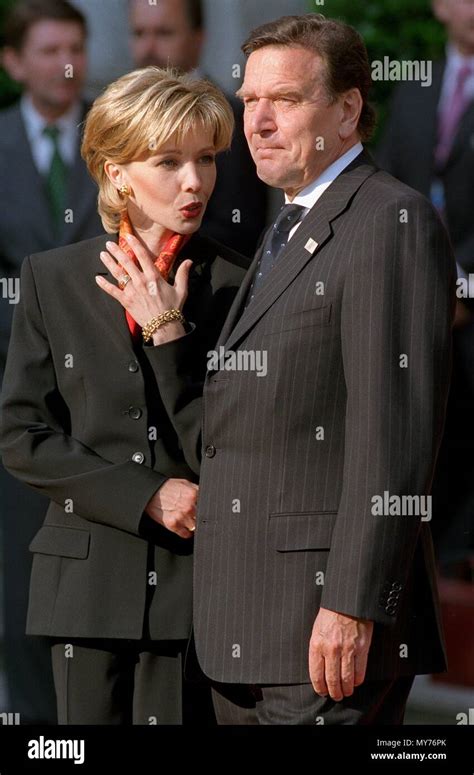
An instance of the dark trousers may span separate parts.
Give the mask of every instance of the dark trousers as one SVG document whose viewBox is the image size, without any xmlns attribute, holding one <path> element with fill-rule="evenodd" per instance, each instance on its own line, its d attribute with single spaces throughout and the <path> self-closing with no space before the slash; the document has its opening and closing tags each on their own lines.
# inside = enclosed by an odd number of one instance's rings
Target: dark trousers
<svg viewBox="0 0 474 775">
<path fill-rule="evenodd" d="M 221 725 L 393 725 L 402 724 L 407 699 L 415 676 L 410 676 L 386 681 L 367 682 L 356 688 L 352 696 L 337 702 L 316 694 L 311 684 L 268 686 L 253 686 L 212 682 L 212 694 L 217 723 Z"/>
<path fill-rule="evenodd" d="M 209 685 L 188 681 L 182 673 L 188 641 L 147 641 L 82 639 L 54 640 L 52 647 L 52 661 L 57 700 L 59 724 L 128 725 L 166 725 L 170 724 L 202 726 L 215 726 Z"/>
<path fill-rule="evenodd" d="M 9 696 L 7 705 L 0 710 L 19 713 L 21 725 L 38 724 L 57 724 L 49 639 L 36 636 L 26 636 L 25 631 L 32 560 L 32 556 L 27 547 L 43 523 L 49 501 L 12 477 L 0 462 L 0 488 L 1 542 L 3 546 L 3 605 L 5 669 Z"/>
</svg>

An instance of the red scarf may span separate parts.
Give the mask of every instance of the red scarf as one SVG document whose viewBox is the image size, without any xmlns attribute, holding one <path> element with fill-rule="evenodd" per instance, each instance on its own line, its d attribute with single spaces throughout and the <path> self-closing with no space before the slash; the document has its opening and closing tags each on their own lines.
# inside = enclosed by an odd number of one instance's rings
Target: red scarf
<svg viewBox="0 0 474 775">
<path fill-rule="evenodd" d="M 183 235 L 176 233 L 170 237 L 154 262 L 163 278 L 167 280 L 169 274 L 177 256 L 183 246 L 189 240 L 191 235 Z M 126 234 L 133 234 L 133 228 L 127 213 L 123 213 L 120 221 L 118 245 L 137 265 L 138 261 L 134 253 L 126 238 Z M 129 329 L 134 339 L 138 337 L 141 331 L 141 327 L 133 318 L 127 310 L 126 317 Z"/>
</svg>

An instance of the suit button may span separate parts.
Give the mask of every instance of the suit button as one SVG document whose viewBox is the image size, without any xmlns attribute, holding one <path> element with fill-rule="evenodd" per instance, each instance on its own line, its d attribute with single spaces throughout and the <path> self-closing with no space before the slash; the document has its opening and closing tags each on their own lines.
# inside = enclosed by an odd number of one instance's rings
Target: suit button
<svg viewBox="0 0 474 775">
<path fill-rule="evenodd" d="M 139 419 L 142 415 L 142 411 L 140 408 L 131 406 L 128 411 L 129 415 L 132 419 Z"/>
<path fill-rule="evenodd" d="M 141 452 L 135 452 L 132 456 L 132 461 L 141 464 L 143 463 L 145 459 L 145 455 Z"/>
<path fill-rule="evenodd" d="M 131 360 L 128 365 L 128 369 L 129 371 L 134 373 L 138 372 L 139 368 L 138 362 L 135 360 Z"/>
<path fill-rule="evenodd" d="M 216 449 L 214 445 L 207 445 L 205 449 L 205 453 L 206 457 L 210 458 L 214 457 L 216 453 Z"/>
<path fill-rule="evenodd" d="M 386 606 L 385 610 L 387 614 L 391 616 L 395 615 L 396 611 L 396 605 L 392 604 Z"/>
<path fill-rule="evenodd" d="M 395 591 L 401 591 L 402 587 L 401 583 L 395 582 L 392 585 L 392 589 Z"/>
</svg>

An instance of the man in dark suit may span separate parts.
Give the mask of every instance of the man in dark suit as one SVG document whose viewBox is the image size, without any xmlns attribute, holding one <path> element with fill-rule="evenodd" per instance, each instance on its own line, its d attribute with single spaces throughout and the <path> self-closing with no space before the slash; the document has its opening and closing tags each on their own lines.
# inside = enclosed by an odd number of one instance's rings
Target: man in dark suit
<svg viewBox="0 0 474 775">
<path fill-rule="evenodd" d="M 26 255 L 94 236 L 102 231 L 96 208 L 97 189 L 88 174 L 79 152 L 80 126 L 86 111 L 81 95 L 86 65 L 85 45 L 86 27 L 84 17 L 64 0 L 27 0 L 16 4 L 5 24 L 3 63 L 10 75 L 24 86 L 23 95 L 18 103 L 0 113 L 0 195 L 3 205 L 0 211 L 0 260 L 3 294 L 0 300 L 0 379 L 3 374 L 10 333 L 12 315 L 19 298 L 20 265 Z M 10 698 L 10 711 L 20 713 L 21 723 L 33 721 L 54 723 L 56 716 L 49 647 L 40 640 L 28 638 L 24 635 L 31 563 L 28 545 L 42 523 L 46 512 L 47 500 L 17 482 L 0 466 L 4 552 L 5 640 L 6 667 Z"/>
<path fill-rule="evenodd" d="M 460 280 L 453 344 L 453 380 L 448 407 L 446 429 L 434 481 L 435 507 L 433 531 L 443 572 L 450 574 L 461 572 L 463 560 L 469 575 L 468 552 L 473 546 L 472 534 L 474 503 L 473 475 L 474 471 L 474 298 L 463 291 L 462 284 L 468 289 L 474 275 L 474 4 L 434 0 L 433 9 L 439 21 L 446 26 L 448 42 L 445 59 L 434 64 L 431 88 L 424 88 L 417 82 L 402 83 L 394 94 L 387 125 L 378 150 L 377 159 L 381 166 L 393 175 L 430 198 L 443 217 L 452 241 Z"/>
<path fill-rule="evenodd" d="M 243 131 L 243 114 L 241 102 L 231 95 L 226 95 L 234 111 L 235 129 L 231 149 L 217 157 L 217 180 L 213 195 L 209 203 L 201 229 L 202 233 L 227 245 L 247 256 L 252 256 L 266 223 L 267 197 L 267 187 L 257 176 L 254 163 L 249 152 Z M 132 56 L 137 67 L 153 65 L 161 67 L 171 66 L 200 77 L 206 77 L 198 68 L 205 35 L 202 0 L 161 0 L 156 4 L 151 4 L 146 0 L 129 0 Z"/>
<path fill-rule="evenodd" d="M 375 117 L 367 102 L 372 79 L 364 41 L 351 27 L 315 14 L 281 19 L 254 30 L 243 47 L 248 59 L 241 95 L 245 106 L 245 133 L 261 179 L 284 190 L 287 204 L 268 231 L 232 307 L 207 369 L 201 437 L 199 390 L 179 376 L 192 348 L 193 332 L 155 348 L 151 356 L 161 395 L 185 446 L 188 461 L 197 472 L 202 458 L 195 551 L 194 626 L 197 655 L 202 669 L 213 682 L 216 713 L 220 724 L 335 724 L 400 723 L 414 674 L 445 670 L 430 531 L 430 485 L 443 427 L 450 372 L 451 334 L 455 295 L 455 264 L 445 230 L 428 200 L 378 169 L 361 144 L 371 136 Z"/>
</svg>

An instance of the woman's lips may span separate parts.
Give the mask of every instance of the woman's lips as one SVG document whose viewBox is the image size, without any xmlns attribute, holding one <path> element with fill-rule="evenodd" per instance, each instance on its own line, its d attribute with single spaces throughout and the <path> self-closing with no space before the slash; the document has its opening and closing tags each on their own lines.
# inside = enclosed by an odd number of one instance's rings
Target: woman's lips
<svg viewBox="0 0 474 775">
<path fill-rule="evenodd" d="M 184 217 L 189 219 L 198 217 L 201 213 L 203 208 L 203 204 L 199 202 L 197 203 L 190 203 L 179 210 L 184 216 Z"/>
</svg>

